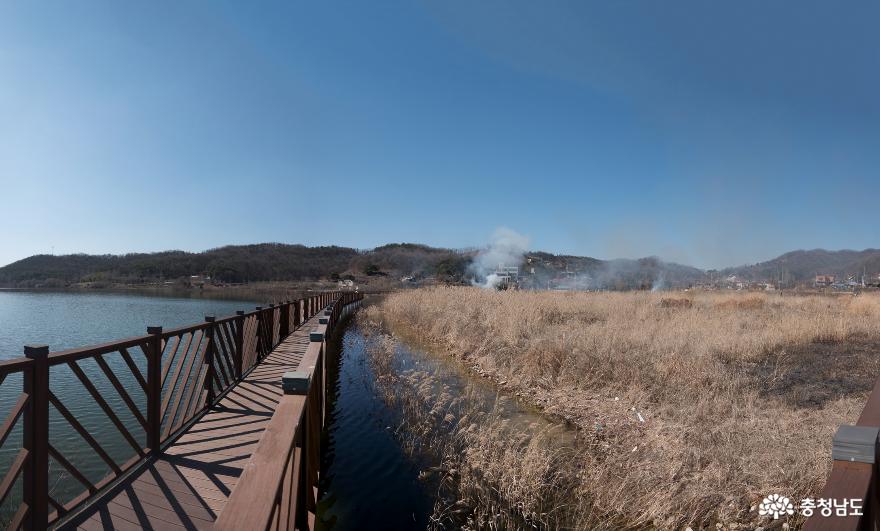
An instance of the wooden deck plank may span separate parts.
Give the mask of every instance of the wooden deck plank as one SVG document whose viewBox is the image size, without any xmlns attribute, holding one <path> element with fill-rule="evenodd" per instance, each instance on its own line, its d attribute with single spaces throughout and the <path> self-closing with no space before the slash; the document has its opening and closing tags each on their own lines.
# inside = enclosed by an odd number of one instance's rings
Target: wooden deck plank
<svg viewBox="0 0 880 531">
<path fill-rule="evenodd" d="M 194 506 L 194 507 L 216 512 L 217 505 L 216 500 L 209 498 L 203 498 L 196 495 L 191 491 L 174 490 L 166 484 L 160 485 L 150 483 L 142 480 L 133 482 L 132 487 L 138 495 L 142 494 L 147 498 L 154 498 L 158 496 L 166 497 L 170 495 L 174 496 L 181 504 Z"/>
<path fill-rule="evenodd" d="M 138 523 L 130 522 L 110 512 L 105 506 L 98 513 L 87 521 L 80 525 L 80 529 L 103 530 L 136 531 L 145 528 Z M 183 529 L 181 526 L 177 529 Z"/>
<path fill-rule="evenodd" d="M 161 489 L 169 492 L 168 496 L 181 497 L 192 497 L 205 502 L 212 506 L 216 506 L 213 502 L 222 502 L 228 497 L 230 490 L 229 483 L 224 483 L 218 484 L 210 480 L 182 482 L 176 481 L 161 481 L 161 485 L 153 478 L 138 478 L 136 484 L 142 484 Z"/>
<path fill-rule="evenodd" d="M 168 455 L 174 455 L 190 457 L 206 454 L 213 454 L 232 457 L 250 456 L 254 448 L 260 441 L 251 439 L 242 441 L 224 438 L 217 440 L 210 440 L 179 445 L 169 448 Z"/>
<path fill-rule="evenodd" d="M 220 435 L 211 432 L 199 433 L 189 433 L 185 440 L 180 440 L 175 443 L 175 446 L 186 446 L 191 444 L 200 443 L 207 441 L 251 442 L 255 440 L 255 434 L 257 439 L 265 428 L 265 425 L 258 424 Z"/>
<path fill-rule="evenodd" d="M 282 342 L 211 410 L 207 412 L 166 450 L 164 455 L 117 486 L 64 528 L 76 528 L 86 530 L 116 529 L 123 531 L 146 529 L 165 529 L 172 530 L 209 528 L 222 510 L 269 422 L 283 392 L 280 383 L 283 373 L 297 369 L 309 344 L 309 333 L 319 326 L 317 314 Z"/>
<path fill-rule="evenodd" d="M 169 501 L 176 502 L 176 500 L 169 500 L 165 497 L 165 503 L 155 504 L 149 503 L 132 490 L 118 495 L 110 502 L 111 512 L 115 511 L 122 517 L 129 520 L 131 515 L 135 515 L 139 522 L 145 516 L 149 522 L 158 522 L 161 526 L 169 525 L 178 526 L 186 528 L 210 526 L 215 517 L 203 508 L 175 503 L 168 504 Z"/>
<path fill-rule="evenodd" d="M 221 438 L 227 435 L 232 436 L 239 436 L 243 433 L 258 429 L 261 431 L 264 430 L 270 417 L 262 417 L 257 419 L 245 420 L 241 420 L 235 419 L 235 424 L 232 424 L 224 430 L 212 429 L 201 429 L 197 424 L 194 429 L 186 434 L 189 437 L 183 441 L 188 441 L 190 435 L 194 438 L 202 438 L 209 437 Z"/>
</svg>

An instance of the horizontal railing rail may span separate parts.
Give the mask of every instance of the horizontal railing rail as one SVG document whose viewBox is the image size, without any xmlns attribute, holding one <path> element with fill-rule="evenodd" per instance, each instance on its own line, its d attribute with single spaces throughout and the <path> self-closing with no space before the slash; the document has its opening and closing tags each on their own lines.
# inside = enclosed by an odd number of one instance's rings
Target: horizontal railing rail
<svg viewBox="0 0 880 531">
<path fill-rule="evenodd" d="M 317 505 L 321 433 L 324 428 L 327 384 L 327 339 L 346 308 L 361 301 L 364 295 L 357 293 L 344 293 L 335 299 L 320 318 L 318 327 L 309 335 L 310 342 L 297 370 L 285 374 L 282 381 L 284 393 L 269 423 L 219 517 L 214 525 L 215 529 L 230 531 L 245 529 L 266 530 L 314 530 Z"/>
<path fill-rule="evenodd" d="M 207 315 L 205 322 L 166 330 L 158 326 L 148 327 L 147 334 L 106 343 L 50 353 L 47 345 L 26 345 L 24 357 L 0 362 L 0 386 L 11 376 L 21 377 L 21 392 L 13 401 L 0 427 L 0 449 L 14 431 L 21 431 L 21 446 L 5 470 L 0 470 L 0 508 L 7 500 L 19 502 L 8 517 L 8 528 L 44 529 L 56 525 L 146 459 L 157 454 L 216 402 L 291 333 L 325 306 L 345 295 L 333 291 L 217 319 Z M 68 493 L 57 493 L 50 487 L 50 469 L 75 483 Z M 83 417 L 81 404 L 74 409 L 69 399 L 73 384 L 93 411 Z M 82 445 L 73 452 L 58 441 L 70 440 L 70 436 L 81 438 Z M 127 455 L 117 447 L 109 448 L 107 437 L 117 437 Z M 89 465 L 83 464 L 83 447 L 91 457 Z M 98 435 L 94 415 L 104 422 Z M 18 485 L 18 496 L 12 495 Z"/>
</svg>

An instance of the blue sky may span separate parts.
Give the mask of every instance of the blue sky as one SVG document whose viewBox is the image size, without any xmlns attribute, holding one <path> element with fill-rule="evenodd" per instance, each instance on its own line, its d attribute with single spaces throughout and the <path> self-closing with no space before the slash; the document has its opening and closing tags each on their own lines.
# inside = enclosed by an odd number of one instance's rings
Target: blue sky
<svg viewBox="0 0 880 531">
<path fill-rule="evenodd" d="M 389 242 L 411 241 L 451 247 L 479 246 L 501 225 L 529 236 L 532 248 L 606 258 L 654 255 L 707 268 L 760 261 L 795 248 L 878 248 L 876 211 L 880 152 L 880 5 L 875 2 L 527 2 L 483 0 L 430 2 L 105 2 L 0 2 L 0 265 L 37 253 L 111 253 L 173 249 L 199 250 L 227 244 L 273 241 L 370 247 Z"/>
</svg>

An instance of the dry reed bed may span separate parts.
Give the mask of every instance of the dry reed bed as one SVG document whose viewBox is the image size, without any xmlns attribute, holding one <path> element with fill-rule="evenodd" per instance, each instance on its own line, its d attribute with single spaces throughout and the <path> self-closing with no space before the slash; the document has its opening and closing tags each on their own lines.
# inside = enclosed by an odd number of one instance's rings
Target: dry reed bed
<svg viewBox="0 0 880 531">
<path fill-rule="evenodd" d="M 837 424 L 855 420 L 880 369 L 875 349 L 880 343 L 880 296 L 804 297 L 710 293 L 697 294 L 497 292 L 468 288 L 434 288 L 394 293 L 369 312 L 391 330 L 420 336 L 508 390 L 579 426 L 587 448 L 578 464 L 580 483 L 570 498 L 590 498 L 590 514 L 582 516 L 592 527 L 645 526 L 668 528 L 751 525 L 763 523 L 754 508 L 763 496 L 776 491 L 795 499 L 817 495 L 829 470 L 830 438 Z"/>
</svg>

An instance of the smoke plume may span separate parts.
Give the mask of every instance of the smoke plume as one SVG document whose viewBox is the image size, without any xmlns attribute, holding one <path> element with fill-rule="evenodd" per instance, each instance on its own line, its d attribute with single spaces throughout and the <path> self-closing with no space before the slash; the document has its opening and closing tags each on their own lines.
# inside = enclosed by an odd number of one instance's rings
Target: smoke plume
<svg viewBox="0 0 880 531">
<path fill-rule="evenodd" d="M 474 277 L 473 284 L 488 288 L 495 288 L 501 279 L 493 272 L 500 266 L 520 266 L 529 245 L 529 238 L 505 227 L 499 227 L 493 234 L 488 246 L 480 251 L 474 259 L 470 266 L 470 273 Z"/>
</svg>

